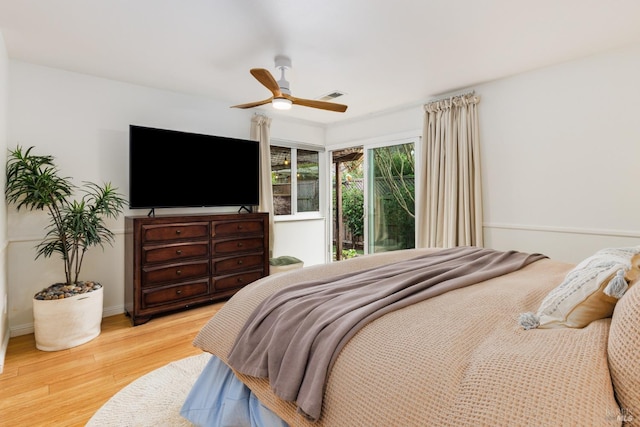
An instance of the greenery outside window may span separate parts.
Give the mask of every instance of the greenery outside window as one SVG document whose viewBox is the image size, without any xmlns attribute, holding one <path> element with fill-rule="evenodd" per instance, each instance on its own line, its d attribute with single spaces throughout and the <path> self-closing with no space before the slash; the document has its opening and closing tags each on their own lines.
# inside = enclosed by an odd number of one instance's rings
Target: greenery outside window
<svg viewBox="0 0 640 427">
<path fill-rule="evenodd" d="M 319 211 L 319 153 L 316 151 L 297 149 L 296 157 L 297 161 L 296 175 L 297 187 L 297 212 L 315 212 Z"/>
<path fill-rule="evenodd" d="M 273 194 L 274 215 L 293 215 L 306 212 L 319 212 L 319 152 L 314 150 L 277 146 L 270 146 Z"/>
</svg>

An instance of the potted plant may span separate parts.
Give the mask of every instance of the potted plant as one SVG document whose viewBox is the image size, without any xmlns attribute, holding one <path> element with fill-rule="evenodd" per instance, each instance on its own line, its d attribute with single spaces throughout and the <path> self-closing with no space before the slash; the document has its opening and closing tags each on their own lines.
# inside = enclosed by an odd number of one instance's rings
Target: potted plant
<svg viewBox="0 0 640 427">
<path fill-rule="evenodd" d="M 73 347 L 89 341 L 99 335 L 103 309 L 103 289 L 99 283 L 79 281 L 84 255 L 89 248 L 106 244 L 113 245 L 114 235 L 105 225 L 105 218 L 116 218 L 122 213 L 125 200 L 109 182 L 102 185 L 86 182 L 80 190 L 82 196 L 76 200 L 71 199 L 76 189 L 69 177 L 61 177 L 51 155 L 40 156 L 32 153 L 33 147 L 26 149 L 18 146 L 13 150 L 9 150 L 6 167 L 6 181 L 5 196 L 8 203 L 16 205 L 16 209 L 41 210 L 48 212 L 49 222 L 44 239 L 36 248 L 36 258 L 59 254 L 63 262 L 66 282 L 51 285 L 34 296 L 34 329 L 37 349 L 52 351 Z"/>
</svg>

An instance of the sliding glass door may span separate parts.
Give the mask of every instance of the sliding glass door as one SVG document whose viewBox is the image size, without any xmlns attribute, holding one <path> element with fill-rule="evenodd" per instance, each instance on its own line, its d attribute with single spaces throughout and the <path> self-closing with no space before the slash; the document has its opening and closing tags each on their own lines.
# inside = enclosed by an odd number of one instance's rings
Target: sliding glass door
<svg viewBox="0 0 640 427">
<path fill-rule="evenodd" d="M 364 146 L 353 147 L 332 152 L 332 217 L 329 240 L 332 244 L 332 260 L 339 260 L 359 255 L 363 253 L 374 253 L 415 247 L 415 166 L 414 141 L 410 140 L 400 143 L 376 146 L 371 148 Z"/>
<path fill-rule="evenodd" d="M 366 182 L 367 192 L 367 225 L 366 242 L 369 253 L 383 252 L 411 248 L 415 248 L 415 154 L 413 141 L 395 145 L 390 145 L 368 149 L 366 159 L 367 178 Z"/>
</svg>

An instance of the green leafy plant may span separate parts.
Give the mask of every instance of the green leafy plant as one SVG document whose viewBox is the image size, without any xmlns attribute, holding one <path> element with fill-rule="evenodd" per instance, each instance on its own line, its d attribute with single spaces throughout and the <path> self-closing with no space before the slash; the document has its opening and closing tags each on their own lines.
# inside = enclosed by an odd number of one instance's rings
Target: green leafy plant
<svg viewBox="0 0 640 427">
<path fill-rule="evenodd" d="M 6 181 L 5 196 L 8 203 L 15 205 L 18 212 L 21 208 L 47 211 L 50 220 L 44 240 L 36 246 L 37 252 L 36 259 L 40 257 L 50 257 L 55 253 L 59 254 L 64 262 L 65 280 L 68 285 L 77 283 L 86 251 L 93 246 L 113 245 L 115 235 L 105 226 L 105 219 L 110 218 L 116 219 L 123 211 L 125 200 L 109 182 L 100 185 L 84 181 L 84 186 L 78 190 L 83 194 L 78 200 L 70 200 L 76 188 L 68 177 L 60 177 L 58 168 L 54 163 L 54 157 L 49 155 L 43 156 L 32 154 L 33 146 L 26 150 L 18 146 L 13 150 L 9 150 L 6 168 Z"/>
<path fill-rule="evenodd" d="M 355 185 L 343 187 L 342 202 L 344 221 L 349 230 L 353 233 L 354 240 L 363 236 L 364 230 L 364 196 L 363 191 Z"/>
<path fill-rule="evenodd" d="M 356 250 L 357 249 L 343 249 L 342 252 L 342 258 L 345 259 L 353 258 L 357 256 L 358 254 Z"/>
</svg>

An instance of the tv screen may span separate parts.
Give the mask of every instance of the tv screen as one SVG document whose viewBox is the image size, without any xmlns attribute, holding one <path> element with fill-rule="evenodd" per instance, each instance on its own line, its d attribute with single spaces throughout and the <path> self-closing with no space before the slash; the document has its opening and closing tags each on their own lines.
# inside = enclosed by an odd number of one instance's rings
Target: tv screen
<svg viewBox="0 0 640 427">
<path fill-rule="evenodd" d="M 129 207 L 133 209 L 140 208 L 197 207 L 214 206 L 251 206 L 259 204 L 259 143 L 256 141 L 208 135 L 130 125 L 129 146 Z"/>
</svg>

